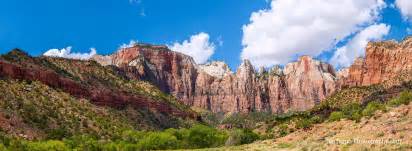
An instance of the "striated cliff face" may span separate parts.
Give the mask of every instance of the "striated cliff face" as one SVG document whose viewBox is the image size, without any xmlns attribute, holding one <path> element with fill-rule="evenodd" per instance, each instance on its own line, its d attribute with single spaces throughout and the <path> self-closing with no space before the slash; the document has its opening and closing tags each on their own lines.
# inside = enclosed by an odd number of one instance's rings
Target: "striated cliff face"
<svg viewBox="0 0 412 151">
<path fill-rule="evenodd" d="M 232 72 L 224 62 L 214 62 L 203 65 L 199 65 L 195 64 L 192 58 L 177 52 L 171 51 L 164 46 L 136 45 L 135 47 L 123 49 L 112 55 L 108 56 L 95 56 L 93 59 L 103 65 L 113 65 L 118 67 L 123 70 L 129 78 L 141 79 L 149 81 L 155 84 L 162 90 L 172 94 L 187 105 L 209 110 L 215 112 L 220 112 L 229 113 L 240 112 L 245 113 L 255 111 L 263 111 L 276 113 L 280 113 L 292 110 L 305 110 L 311 108 L 336 90 L 336 77 L 334 69 L 331 65 L 315 60 L 308 56 L 304 56 L 298 59 L 298 61 L 287 65 L 282 70 L 278 65 L 267 71 L 261 67 L 257 73 L 248 60 L 244 60 L 235 73 Z"/>
<path fill-rule="evenodd" d="M 192 58 L 181 53 L 170 51 L 166 46 L 136 45 L 135 47 L 123 49 L 110 56 L 95 56 L 94 60 L 104 65 L 113 65 L 119 67 L 130 78 L 147 80 L 155 84 L 164 91 L 172 94 L 187 105 L 209 110 L 215 112 L 231 113 L 236 112 L 244 113 L 258 111 L 281 113 L 292 110 L 308 110 L 339 89 L 352 86 L 363 86 L 380 83 L 388 80 L 392 80 L 399 76 L 410 75 L 412 68 L 412 38 L 408 38 L 402 42 L 398 43 L 393 41 L 379 42 L 374 42 L 367 45 L 365 57 L 356 59 L 353 65 L 336 73 L 331 65 L 315 60 L 308 56 L 302 56 L 295 62 L 287 64 L 282 70 L 278 65 L 267 71 L 263 68 L 255 69 L 247 59 L 239 66 L 236 72 L 232 72 L 224 62 L 214 62 L 203 65 L 196 65 Z"/>
<path fill-rule="evenodd" d="M 331 65 L 314 60 L 308 56 L 302 56 L 298 62 L 287 64 L 284 70 L 286 77 L 286 83 L 288 86 L 289 93 L 292 98 L 292 107 L 301 110 L 311 108 L 336 90 L 335 80 L 336 75 L 334 69 Z"/>
<path fill-rule="evenodd" d="M 113 65 L 122 69 L 126 76 L 132 79 L 139 79 L 149 81 L 158 86 L 162 91 L 173 94 L 175 96 L 181 101 L 192 106 L 197 74 L 196 65 L 191 57 L 184 55 L 180 53 L 171 51 L 165 46 L 139 45 L 138 46 L 119 50 L 118 52 L 110 56 L 101 56 L 97 55 L 92 58 L 103 65 Z"/>
<path fill-rule="evenodd" d="M 396 77 L 402 74 L 408 74 L 412 69 L 412 38 L 408 38 L 403 41 L 399 43 L 394 41 L 376 42 L 368 44 L 366 50 L 366 54 L 364 58 L 359 58 L 355 61 L 353 65 L 346 69 L 348 73 L 341 78 L 341 82 L 342 86 L 365 86 L 385 82 L 383 81 L 391 80 Z"/>
</svg>

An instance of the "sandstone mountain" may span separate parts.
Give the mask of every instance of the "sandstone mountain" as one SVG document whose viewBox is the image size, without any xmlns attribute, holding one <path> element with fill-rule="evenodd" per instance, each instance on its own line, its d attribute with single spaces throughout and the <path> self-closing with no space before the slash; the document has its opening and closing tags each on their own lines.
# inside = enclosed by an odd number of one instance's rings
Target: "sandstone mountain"
<svg viewBox="0 0 412 151">
<path fill-rule="evenodd" d="M 129 78 L 147 80 L 156 85 L 165 92 L 172 94 L 187 105 L 212 111 L 217 112 L 229 113 L 238 112 L 246 113 L 254 111 L 262 111 L 276 113 L 281 113 L 292 110 L 299 111 L 311 108 L 336 90 L 336 75 L 332 65 L 315 60 L 308 56 L 303 56 L 299 58 L 297 62 L 287 64 L 283 70 L 278 65 L 267 71 L 263 67 L 258 73 L 248 60 L 244 60 L 235 73 L 230 70 L 227 65 L 222 62 L 214 62 L 203 65 L 197 65 L 191 57 L 171 50 L 164 46 L 156 46 L 139 44 L 133 47 L 122 49 L 110 56 L 95 56 L 93 59 L 103 65 L 112 65 L 120 68 Z"/>
<path fill-rule="evenodd" d="M 364 58 L 360 58 L 356 59 L 352 66 L 346 69 L 346 75 L 342 74 L 341 82 L 343 86 L 364 86 L 381 83 L 385 81 L 390 80 L 396 77 L 408 75 L 412 69 L 412 38 L 410 37 L 399 43 L 392 41 L 376 42 L 368 44 L 366 50 L 366 54 Z"/>
<path fill-rule="evenodd" d="M 138 44 L 133 47 L 122 49 L 109 56 L 102 56 L 96 55 L 93 59 L 105 66 L 116 66 L 129 77 L 127 78 L 146 80 L 156 85 L 163 91 L 171 94 L 187 105 L 216 112 L 230 113 L 239 112 L 246 113 L 256 111 L 260 111 L 276 113 L 283 113 L 289 111 L 300 111 L 309 109 L 336 91 L 344 87 L 370 85 L 389 80 L 412 69 L 411 39 L 407 39 L 399 44 L 393 41 L 383 42 L 372 42 L 367 45 L 365 58 L 358 58 L 352 66 L 337 73 L 331 65 L 314 59 L 308 56 L 302 56 L 296 62 L 288 63 L 283 69 L 277 65 L 267 71 L 263 67 L 257 71 L 248 60 L 244 60 L 235 73 L 223 62 L 213 62 L 202 65 L 196 64 L 191 57 L 170 50 L 165 46 Z"/>
</svg>

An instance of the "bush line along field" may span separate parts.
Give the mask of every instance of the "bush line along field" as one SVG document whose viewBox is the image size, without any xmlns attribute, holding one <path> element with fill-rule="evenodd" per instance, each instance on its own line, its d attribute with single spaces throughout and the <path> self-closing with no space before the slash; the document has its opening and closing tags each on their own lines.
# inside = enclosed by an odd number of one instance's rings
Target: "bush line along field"
<svg viewBox="0 0 412 151">
<path fill-rule="evenodd" d="M 236 129 L 229 131 L 222 131 L 203 125 L 196 125 L 188 129 L 183 128 L 181 129 L 169 129 L 162 131 L 137 131 L 129 130 L 125 131 L 118 137 L 111 140 L 104 140 L 88 135 L 79 135 L 59 140 L 29 141 L 9 138 L 2 134 L 0 136 L 0 150 L 21 151 L 37 151 L 56 150 L 60 151 L 73 150 L 102 151 L 135 150 L 153 150 L 176 149 L 185 149 L 204 148 L 217 147 L 225 145 L 238 145 L 250 143 L 258 139 L 258 135 L 248 130 Z"/>
</svg>

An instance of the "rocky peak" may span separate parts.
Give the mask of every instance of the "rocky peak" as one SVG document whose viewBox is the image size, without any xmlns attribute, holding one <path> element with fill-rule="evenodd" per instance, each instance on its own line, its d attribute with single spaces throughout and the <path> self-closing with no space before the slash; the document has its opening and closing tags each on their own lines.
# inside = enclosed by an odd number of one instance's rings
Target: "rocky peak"
<svg viewBox="0 0 412 151">
<path fill-rule="evenodd" d="M 347 77 L 340 80 L 343 86 L 363 86 L 380 83 L 394 78 L 402 74 L 411 72 L 412 68 L 412 38 L 408 37 L 403 41 L 399 43 L 395 41 L 373 42 L 368 43 L 366 50 L 365 58 L 359 58 L 355 60 L 353 64 L 348 68 L 349 72 Z"/>
<path fill-rule="evenodd" d="M 244 59 L 242 63 L 238 68 L 236 74 L 237 72 L 237 75 L 243 76 L 253 74 L 255 73 L 255 70 L 253 66 L 249 60 L 245 59 Z"/>
<path fill-rule="evenodd" d="M 310 108 L 317 104 L 329 95 L 333 93 L 336 89 L 335 79 L 336 79 L 334 70 L 332 66 L 326 63 L 316 60 L 309 56 L 302 56 L 295 62 L 290 63 L 286 65 L 284 71 L 286 78 L 286 82 L 288 86 L 288 90 L 292 98 L 292 108 L 296 110 L 305 110 Z"/>
<path fill-rule="evenodd" d="M 400 45 L 404 47 L 411 47 L 412 45 L 412 36 L 409 36 L 405 38 Z"/>
<path fill-rule="evenodd" d="M 331 65 L 314 59 L 310 56 L 303 56 L 299 58 L 297 62 L 294 62 L 287 64 L 284 70 L 284 72 L 286 75 L 291 74 L 299 75 L 304 74 L 321 74 L 318 76 L 326 76 L 332 78 L 336 77 L 335 76 L 335 72 L 334 69 Z"/>
<path fill-rule="evenodd" d="M 349 68 L 342 68 L 344 69 L 340 69 L 336 74 L 337 79 L 341 79 L 346 78 L 349 76 Z"/>
<path fill-rule="evenodd" d="M 112 56 L 111 56 L 95 55 L 93 56 L 92 56 L 91 60 L 93 60 L 99 63 L 104 66 L 112 65 L 113 63 L 113 61 Z"/>
<path fill-rule="evenodd" d="M 221 61 L 216 61 L 202 65 L 199 65 L 198 68 L 202 71 L 214 77 L 219 78 L 223 78 L 224 76 L 231 75 L 232 73 L 232 72 L 226 63 L 225 63 Z"/>
<path fill-rule="evenodd" d="M 278 65 L 276 65 L 272 67 L 269 71 L 270 74 L 272 75 L 276 75 L 280 76 L 283 75 L 283 71 L 281 67 Z"/>
</svg>

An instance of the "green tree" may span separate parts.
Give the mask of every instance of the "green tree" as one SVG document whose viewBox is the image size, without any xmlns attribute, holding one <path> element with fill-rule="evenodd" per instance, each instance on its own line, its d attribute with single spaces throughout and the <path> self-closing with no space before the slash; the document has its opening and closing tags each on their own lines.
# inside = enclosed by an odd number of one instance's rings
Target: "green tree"
<svg viewBox="0 0 412 151">
<path fill-rule="evenodd" d="M 177 138 L 169 133 L 163 132 L 151 132 L 145 137 L 139 141 L 138 145 L 140 149 L 145 150 L 159 150 L 172 149 L 176 149 L 179 147 Z"/>
<path fill-rule="evenodd" d="M 227 135 L 226 134 L 222 132 L 218 132 L 216 129 L 212 128 L 202 125 L 195 125 L 195 126 L 191 128 L 187 140 L 191 146 L 191 147 L 196 148 L 216 147 L 217 146 L 223 145 L 226 139 L 227 139 Z"/>
</svg>

